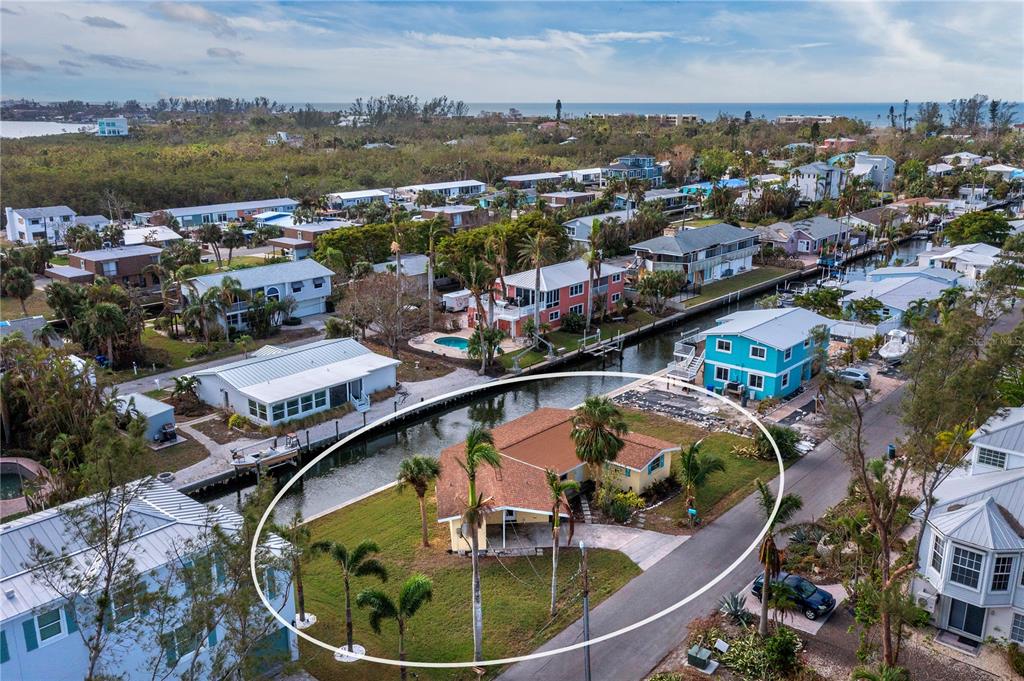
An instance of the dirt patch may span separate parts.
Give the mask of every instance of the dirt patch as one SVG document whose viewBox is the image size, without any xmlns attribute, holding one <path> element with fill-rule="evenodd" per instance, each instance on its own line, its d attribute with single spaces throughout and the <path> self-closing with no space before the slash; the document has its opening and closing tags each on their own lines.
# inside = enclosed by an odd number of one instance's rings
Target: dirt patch
<svg viewBox="0 0 1024 681">
<path fill-rule="evenodd" d="M 200 443 L 184 434 L 183 440 L 173 446 L 155 451 L 148 449 L 145 458 L 146 473 L 152 475 L 167 471 L 178 471 L 206 459 L 209 455 L 209 451 Z"/>
<path fill-rule="evenodd" d="M 281 327 L 279 331 L 271 336 L 272 341 L 276 344 L 292 342 L 312 337 L 321 336 L 322 332 L 314 328 L 310 327 L 293 328 L 287 327 Z"/>
<path fill-rule="evenodd" d="M 242 432 L 229 428 L 226 422 L 218 418 L 204 421 L 189 426 L 209 437 L 215 442 L 219 444 L 228 444 L 243 438 L 254 439 L 260 439 L 266 436 L 257 431 L 251 432 Z"/>
</svg>

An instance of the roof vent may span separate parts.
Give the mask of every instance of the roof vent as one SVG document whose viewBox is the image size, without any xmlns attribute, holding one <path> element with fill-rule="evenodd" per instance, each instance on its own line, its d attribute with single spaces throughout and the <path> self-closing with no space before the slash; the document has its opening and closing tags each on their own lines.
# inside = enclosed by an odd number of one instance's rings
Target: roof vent
<svg viewBox="0 0 1024 681">
<path fill-rule="evenodd" d="M 7 599 L 12 601 L 15 597 L 15 591 L 12 589 L 6 589 L 4 593 Z"/>
</svg>

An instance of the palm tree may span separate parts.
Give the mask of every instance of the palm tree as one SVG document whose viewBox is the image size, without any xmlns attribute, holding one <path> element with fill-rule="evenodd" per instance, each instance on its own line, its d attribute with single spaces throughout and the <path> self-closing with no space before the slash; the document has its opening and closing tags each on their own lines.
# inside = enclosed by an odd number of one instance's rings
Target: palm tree
<svg viewBox="0 0 1024 681">
<path fill-rule="evenodd" d="M 526 236 L 520 247 L 518 255 L 520 266 L 535 268 L 534 306 L 533 317 L 534 329 L 539 331 L 540 326 L 541 292 L 541 268 L 549 263 L 552 257 L 553 243 L 551 237 L 541 230 Z"/>
<path fill-rule="evenodd" d="M 614 460 L 625 445 L 622 437 L 629 431 L 621 412 L 608 397 L 592 396 L 586 398 L 583 404 L 577 408 L 573 416 L 571 433 L 577 457 L 591 470 L 591 477 L 595 482 L 599 480 L 601 467 L 606 463 Z"/>
<path fill-rule="evenodd" d="M 596 280 L 599 280 L 603 253 L 602 249 L 603 243 L 602 235 L 603 229 L 602 224 L 599 220 L 595 219 L 592 224 L 589 242 L 589 250 L 584 254 L 583 259 L 588 267 L 588 277 L 585 334 L 589 334 L 592 319 L 593 305 L 593 294 Z"/>
<path fill-rule="evenodd" d="M 112 367 L 114 363 L 114 341 L 117 336 L 124 331 L 127 320 L 121 308 L 110 302 L 100 302 L 95 305 L 89 314 L 89 324 L 97 339 L 105 340 L 106 346 L 107 359 Z"/>
<path fill-rule="evenodd" d="M 248 292 L 242 287 L 240 282 L 237 278 L 229 276 L 224 276 L 221 281 L 220 285 L 216 287 L 217 292 L 216 296 L 222 313 L 226 316 L 234 304 L 243 300 L 248 297 Z"/>
<path fill-rule="evenodd" d="M 801 496 L 794 494 L 786 494 L 782 498 L 777 512 L 773 512 L 775 508 L 775 494 L 758 478 L 755 482 L 758 500 L 763 516 L 768 523 L 768 530 L 761 544 L 758 557 L 763 569 L 763 581 L 759 627 L 759 633 L 762 637 L 768 635 L 768 613 L 772 580 L 781 572 L 782 555 L 775 542 L 775 531 L 778 526 L 789 522 L 802 505 Z"/>
<path fill-rule="evenodd" d="M 472 573 L 472 612 L 474 632 L 474 661 L 482 660 L 482 596 L 480 586 L 479 559 L 479 530 L 483 525 L 486 514 L 489 510 L 489 499 L 477 493 L 476 480 L 478 468 L 483 465 L 500 468 L 502 458 L 493 443 L 493 437 L 490 431 L 474 426 L 467 434 L 464 460 L 457 461 L 467 475 L 468 487 L 467 503 L 463 515 L 463 535 L 468 530 L 470 534 Z"/>
<path fill-rule="evenodd" d="M 431 220 L 426 223 L 426 233 L 428 245 L 428 267 L 427 276 L 428 298 L 428 329 L 434 330 L 434 313 L 435 309 L 434 290 L 434 273 L 436 257 L 436 244 L 438 237 L 447 232 L 447 224 L 442 220 Z"/>
<path fill-rule="evenodd" d="M 485 263 L 478 260 L 471 260 L 456 272 L 456 276 L 464 287 L 469 290 L 475 301 L 476 309 L 476 324 L 478 328 L 487 325 L 487 316 L 482 303 L 482 296 L 486 293 L 491 293 L 494 279 L 494 271 Z"/>
<path fill-rule="evenodd" d="M 182 376 L 171 377 L 174 383 L 171 394 L 172 399 L 184 401 L 195 405 L 199 401 L 198 392 L 198 388 L 202 379 L 192 375 L 184 375 Z"/>
<path fill-rule="evenodd" d="M 488 367 L 492 362 L 495 353 L 503 354 L 503 350 L 499 345 L 506 336 L 505 332 L 498 328 L 478 325 L 468 339 L 466 350 L 468 359 L 480 359 L 481 363 L 478 375 L 484 375 Z"/>
<path fill-rule="evenodd" d="M 909 681 L 910 677 L 906 669 L 896 666 L 890 666 L 883 664 L 877 669 L 861 666 L 854 669 L 851 675 L 851 681 Z"/>
<path fill-rule="evenodd" d="M 678 475 L 686 499 L 696 508 L 695 495 L 713 473 L 718 472 L 724 472 L 725 466 L 721 458 L 709 453 L 701 451 L 702 440 L 692 443 L 680 459 L 680 469 Z M 689 522 L 693 527 L 693 516 L 689 515 Z"/>
<path fill-rule="evenodd" d="M 231 223 L 223 233 L 221 240 L 221 244 L 228 248 L 228 255 L 227 260 L 229 266 L 231 263 L 234 249 L 244 246 L 246 242 L 246 238 L 242 226 L 238 223 Z"/>
<path fill-rule="evenodd" d="M 508 252 L 509 238 L 507 228 L 502 225 L 497 225 L 491 235 L 485 242 L 485 253 L 486 261 L 497 274 L 502 298 L 506 295 L 507 290 L 505 280 L 508 264 Z M 492 315 L 492 326 L 496 323 Z"/>
<path fill-rule="evenodd" d="M 24 302 L 32 295 L 34 288 L 34 282 L 31 273 L 24 267 L 16 266 L 4 273 L 3 280 L 3 291 L 5 295 L 17 298 L 21 306 L 23 313 L 27 315 L 27 310 Z"/>
<path fill-rule="evenodd" d="M 348 652 L 352 652 L 353 646 L 353 631 L 350 588 L 350 581 L 352 577 L 373 576 L 379 578 L 382 582 L 386 582 L 388 577 L 386 569 L 378 560 L 369 556 L 380 551 L 379 546 L 371 541 L 363 541 L 354 550 L 350 551 L 341 543 L 330 541 L 318 541 L 311 545 L 310 550 L 313 555 L 323 553 L 328 554 L 342 570 L 345 604 L 346 630 L 346 640 Z"/>
<path fill-rule="evenodd" d="M 306 623 L 307 617 L 305 608 L 304 591 L 302 576 L 302 561 L 303 555 L 310 547 L 311 532 L 308 526 L 303 521 L 301 510 L 296 510 L 289 525 L 272 525 L 272 531 L 285 539 L 290 545 L 289 549 L 292 566 L 292 576 L 295 582 L 296 596 L 296 625 L 300 626 Z"/>
<path fill-rule="evenodd" d="M 569 509 L 565 499 L 566 492 L 579 489 L 579 484 L 573 480 L 561 480 L 557 472 L 551 469 L 545 469 L 546 479 L 552 502 L 552 571 L 550 608 L 549 613 L 552 618 L 556 613 L 557 579 L 558 560 L 560 537 L 560 509 L 564 505 L 568 513 Z"/>
<path fill-rule="evenodd" d="M 218 269 L 221 267 L 222 262 L 220 248 L 220 243 L 222 236 L 222 229 L 215 223 L 205 223 L 198 231 L 198 239 L 201 243 L 209 246 L 215 257 Z"/>
<path fill-rule="evenodd" d="M 439 477 L 441 470 L 441 466 L 438 460 L 431 457 L 420 455 L 416 455 L 405 459 L 401 462 L 398 474 L 398 490 L 400 491 L 408 486 L 413 488 L 417 495 L 420 513 L 422 540 L 423 547 L 429 547 L 429 542 L 425 496 L 431 483 Z"/>
<path fill-rule="evenodd" d="M 381 589 L 365 589 L 356 596 L 357 607 L 370 609 L 369 623 L 375 633 L 380 633 L 382 620 L 394 619 L 398 626 L 399 650 L 399 660 L 404 662 L 406 658 L 405 647 L 405 635 L 408 622 L 424 604 L 432 600 L 432 581 L 424 575 L 418 573 L 408 578 L 401 587 L 397 603 L 393 602 Z M 400 664 L 400 678 L 405 681 L 407 674 L 405 666 Z"/>
</svg>

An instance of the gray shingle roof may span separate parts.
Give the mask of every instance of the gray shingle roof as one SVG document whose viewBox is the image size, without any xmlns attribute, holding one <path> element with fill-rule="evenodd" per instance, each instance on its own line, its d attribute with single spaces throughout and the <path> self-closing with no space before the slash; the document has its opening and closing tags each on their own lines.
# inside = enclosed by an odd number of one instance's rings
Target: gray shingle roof
<svg viewBox="0 0 1024 681">
<path fill-rule="evenodd" d="M 194 282 L 200 292 L 215 286 L 219 286 L 226 275 L 238 280 L 242 288 L 251 289 L 271 285 L 311 279 L 319 277 L 328 277 L 333 275 L 333 271 L 312 259 L 307 259 L 241 269 L 200 276 L 189 280 Z"/>
<path fill-rule="evenodd" d="M 746 239 L 755 238 L 759 236 L 753 231 L 723 223 L 720 223 L 701 228 L 680 230 L 673 236 L 661 236 L 631 245 L 632 249 L 671 255 L 681 255 L 711 248 L 720 244 L 734 243 Z"/>
<path fill-rule="evenodd" d="M 75 215 L 75 211 L 69 207 L 64 205 L 55 206 L 28 208 L 13 209 L 14 212 L 27 219 L 58 217 L 65 215 Z"/>
</svg>

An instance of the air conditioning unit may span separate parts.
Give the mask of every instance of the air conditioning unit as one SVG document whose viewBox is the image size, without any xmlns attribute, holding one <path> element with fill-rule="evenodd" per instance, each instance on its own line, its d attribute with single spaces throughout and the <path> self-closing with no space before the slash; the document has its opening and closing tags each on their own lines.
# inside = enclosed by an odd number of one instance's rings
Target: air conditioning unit
<svg viewBox="0 0 1024 681">
<path fill-rule="evenodd" d="M 916 595 L 917 606 L 930 613 L 934 613 L 937 603 L 938 598 L 937 594 L 930 594 L 922 592 Z"/>
</svg>

